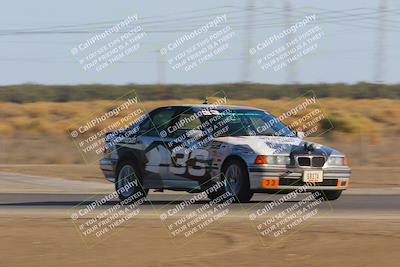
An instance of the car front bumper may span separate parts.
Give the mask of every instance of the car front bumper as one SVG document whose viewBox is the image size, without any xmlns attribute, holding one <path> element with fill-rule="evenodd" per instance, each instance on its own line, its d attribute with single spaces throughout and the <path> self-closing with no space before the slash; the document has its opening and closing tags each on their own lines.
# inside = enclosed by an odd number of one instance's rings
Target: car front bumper
<svg viewBox="0 0 400 267">
<path fill-rule="evenodd" d="M 248 169 L 250 185 L 250 189 L 256 191 L 270 190 L 272 189 L 293 190 L 304 186 L 307 191 L 320 190 L 345 190 L 348 186 L 351 173 L 351 169 L 347 167 L 311 168 L 301 168 L 295 167 L 293 168 L 287 167 L 257 165 L 252 165 Z M 303 172 L 306 170 L 323 170 L 323 181 L 310 184 L 303 182 Z"/>
</svg>

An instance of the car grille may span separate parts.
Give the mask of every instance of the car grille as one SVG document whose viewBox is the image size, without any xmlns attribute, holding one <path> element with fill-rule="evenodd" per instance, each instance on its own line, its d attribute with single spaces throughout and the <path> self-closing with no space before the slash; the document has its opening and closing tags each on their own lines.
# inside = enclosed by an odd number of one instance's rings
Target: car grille
<svg viewBox="0 0 400 267">
<path fill-rule="evenodd" d="M 322 167 L 325 163 L 325 158 L 323 157 L 313 157 L 312 160 L 312 166 L 315 167 Z"/>
<path fill-rule="evenodd" d="M 305 182 L 302 181 L 302 179 L 297 179 L 280 178 L 279 183 L 280 186 L 301 186 L 305 185 Z M 316 186 L 336 186 L 337 184 L 337 179 L 326 179 L 321 182 L 318 182 L 312 183 Z M 308 184 L 310 184 L 309 182 Z"/>
<path fill-rule="evenodd" d="M 311 159 L 308 157 L 298 157 L 298 160 L 297 158 L 299 166 L 311 166 Z"/>
<path fill-rule="evenodd" d="M 322 167 L 325 163 L 325 157 L 319 156 L 298 156 L 297 159 L 298 165 L 302 167 L 307 166 L 318 167 Z"/>
</svg>

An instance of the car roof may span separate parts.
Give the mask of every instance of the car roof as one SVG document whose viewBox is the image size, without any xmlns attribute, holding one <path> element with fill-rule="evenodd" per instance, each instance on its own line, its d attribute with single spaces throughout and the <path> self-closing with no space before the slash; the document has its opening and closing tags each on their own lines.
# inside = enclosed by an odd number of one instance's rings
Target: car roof
<svg viewBox="0 0 400 267">
<path fill-rule="evenodd" d="M 168 108 L 174 107 L 179 108 L 177 107 L 184 108 L 188 108 L 203 109 L 201 108 L 209 109 L 213 109 L 220 110 L 225 109 L 246 110 L 253 110 L 264 111 L 264 110 L 252 107 L 243 106 L 227 105 L 223 105 L 203 104 L 180 104 L 178 105 L 173 105 L 161 107 L 160 108 Z"/>
</svg>

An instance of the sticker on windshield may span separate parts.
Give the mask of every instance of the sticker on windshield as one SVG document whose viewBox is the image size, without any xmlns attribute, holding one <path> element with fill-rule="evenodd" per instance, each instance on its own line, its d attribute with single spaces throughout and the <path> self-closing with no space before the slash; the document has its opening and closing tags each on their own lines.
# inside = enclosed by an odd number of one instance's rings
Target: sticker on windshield
<svg viewBox="0 0 400 267">
<path fill-rule="evenodd" d="M 202 114 L 206 116 L 217 115 L 219 115 L 220 114 L 218 110 L 202 110 Z"/>
</svg>

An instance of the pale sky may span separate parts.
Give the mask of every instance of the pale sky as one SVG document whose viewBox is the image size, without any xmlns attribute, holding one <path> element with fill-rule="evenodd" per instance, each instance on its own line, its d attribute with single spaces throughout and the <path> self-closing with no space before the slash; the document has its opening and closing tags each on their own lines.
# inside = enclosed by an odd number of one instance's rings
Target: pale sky
<svg viewBox="0 0 400 267">
<path fill-rule="evenodd" d="M 64 1 L 42 0 L 3 0 L 0 12 L 0 85 L 28 83 L 59 84 L 126 84 L 130 83 L 147 84 L 160 82 L 181 84 L 232 83 L 239 82 L 245 79 L 252 82 L 281 84 L 293 80 L 303 83 L 336 82 L 354 83 L 362 81 L 373 82 L 377 73 L 376 58 L 383 59 L 381 69 L 383 81 L 387 83 L 400 83 L 400 50 L 400 4 L 393 0 L 386 0 L 387 11 L 385 14 L 386 24 L 380 26 L 378 18 L 381 14 L 378 9 L 380 0 L 327 1 L 321 0 L 291 0 L 291 10 L 284 9 L 284 1 L 231 1 L 213 0 L 193 1 L 183 0 L 161 1 L 150 0 L 144 1 L 74 0 Z M 286 29 L 292 23 L 302 20 L 305 16 L 316 14 L 316 20 L 311 26 L 319 26 L 325 34 L 319 41 L 317 49 L 299 59 L 294 65 L 280 71 L 262 70 L 256 63 L 256 57 L 250 57 L 247 48 L 255 45 L 273 34 Z M 71 55 L 71 49 L 91 38 L 96 34 L 93 30 L 100 32 L 133 15 L 137 15 L 138 19 L 135 25 L 140 25 L 146 34 L 139 42 L 141 47 L 116 63 L 99 72 L 92 70 L 84 71 L 78 62 L 80 57 Z M 224 27 L 228 25 L 235 35 L 228 42 L 228 48 L 201 65 L 189 71 L 175 70 L 166 62 L 159 63 L 169 59 L 170 55 L 161 56 L 159 49 L 215 18 L 225 14 L 227 18 Z M 250 12 L 245 9 L 248 2 L 253 2 L 255 7 Z M 376 54 L 380 46 L 384 49 L 380 56 Z M 246 76 L 247 61 L 251 65 Z M 119 36 L 115 35 L 102 45 Z M 88 30 L 92 32 L 80 33 L 76 32 Z M 200 41 L 202 37 L 192 42 Z"/>
</svg>

